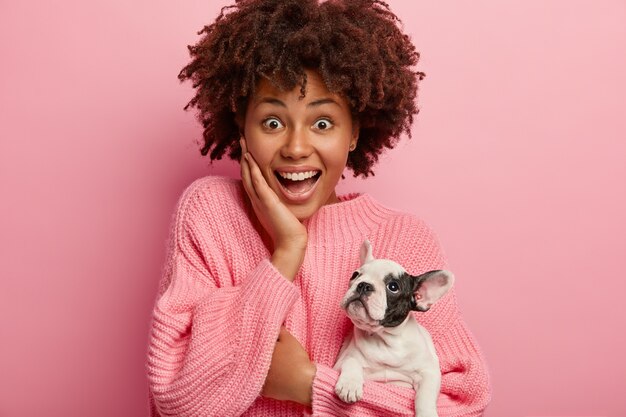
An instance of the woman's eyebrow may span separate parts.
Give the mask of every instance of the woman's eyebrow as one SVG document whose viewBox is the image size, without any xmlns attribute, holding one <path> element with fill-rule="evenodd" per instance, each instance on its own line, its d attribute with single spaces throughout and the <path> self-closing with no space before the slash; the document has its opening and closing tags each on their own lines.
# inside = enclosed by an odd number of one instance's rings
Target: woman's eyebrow
<svg viewBox="0 0 626 417">
<path fill-rule="evenodd" d="M 280 100 L 276 98 L 270 97 L 264 97 L 259 100 L 258 101 L 255 106 L 256 107 L 264 103 L 267 103 L 277 105 L 283 107 L 287 107 L 285 103 Z"/>
<path fill-rule="evenodd" d="M 276 98 L 272 97 L 264 97 L 259 99 L 255 106 L 256 107 L 262 104 L 266 103 L 275 105 L 286 108 L 288 106 L 284 102 Z M 339 103 L 331 98 L 322 98 L 311 102 L 307 104 L 307 107 L 316 107 L 325 104 L 334 104 L 340 107 L 342 106 Z"/>
<path fill-rule="evenodd" d="M 331 98 L 321 98 L 323 99 L 316 100 L 312 102 L 307 104 L 307 107 L 315 107 L 324 104 L 334 104 L 340 107 L 341 107 L 339 103 Z"/>
</svg>

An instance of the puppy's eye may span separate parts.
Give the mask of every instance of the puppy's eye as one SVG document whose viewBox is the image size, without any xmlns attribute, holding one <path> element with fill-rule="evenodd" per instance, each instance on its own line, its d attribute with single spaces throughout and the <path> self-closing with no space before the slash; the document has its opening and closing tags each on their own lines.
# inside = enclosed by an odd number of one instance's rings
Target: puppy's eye
<svg viewBox="0 0 626 417">
<path fill-rule="evenodd" d="M 394 281 L 392 281 L 387 284 L 387 289 L 393 293 L 397 293 L 399 290 L 400 289 L 398 283 Z"/>
<path fill-rule="evenodd" d="M 357 271 L 355 271 L 352 275 L 350 279 L 350 281 L 354 280 L 355 278 L 359 276 L 359 272 Z"/>
</svg>

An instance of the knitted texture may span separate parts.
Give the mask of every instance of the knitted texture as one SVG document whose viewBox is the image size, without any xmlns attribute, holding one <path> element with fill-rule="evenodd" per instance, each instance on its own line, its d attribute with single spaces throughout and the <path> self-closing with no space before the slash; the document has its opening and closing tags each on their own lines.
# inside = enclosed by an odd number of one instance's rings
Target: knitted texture
<svg viewBox="0 0 626 417">
<path fill-rule="evenodd" d="M 186 189 L 179 200 L 173 217 L 167 256 L 153 314 L 147 360 L 151 416 L 302 416 L 414 416 L 414 390 L 366 380 L 363 398 L 355 404 L 344 404 L 333 391 L 339 373 L 332 369 L 345 336 L 352 330 L 352 324 L 339 305 L 353 271 L 359 267 L 359 248 L 366 237 L 372 243 L 374 257 L 393 259 L 414 275 L 445 267 L 444 255 L 432 230 L 420 218 L 384 207 L 367 194 L 353 194 L 339 197 L 339 203 L 324 206 L 304 223 L 308 232 L 308 243 L 303 263 L 293 283 L 284 278 L 269 261 L 271 253 L 254 227 L 254 216 L 240 181 L 217 177 L 206 177 L 197 180 Z M 442 373 L 442 384 L 438 405 L 439 417 L 480 416 L 490 399 L 489 379 L 481 352 L 460 316 L 454 288 L 426 313 L 416 313 L 416 318 L 431 334 L 439 357 Z M 282 324 L 300 341 L 316 366 L 311 408 L 287 401 L 277 401 L 260 396 L 279 331 Z"/>
</svg>

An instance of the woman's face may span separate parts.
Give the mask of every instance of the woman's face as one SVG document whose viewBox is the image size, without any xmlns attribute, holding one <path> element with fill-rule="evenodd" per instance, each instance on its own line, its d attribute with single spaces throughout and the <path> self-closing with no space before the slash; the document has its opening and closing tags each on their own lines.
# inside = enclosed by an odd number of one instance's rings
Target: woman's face
<svg viewBox="0 0 626 417">
<path fill-rule="evenodd" d="M 349 106 L 345 99 L 328 91 L 319 74 L 307 70 L 306 96 L 300 100 L 300 85 L 289 91 L 281 91 L 264 79 L 260 82 L 254 95 L 250 98 L 245 115 L 244 134 L 248 151 L 257 162 L 268 184 L 282 201 L 299 220 L 307 219 L 323 205 L 338 202 L 335 187 L 343 173 L 351 146 L 355 146 L 358 138 L 358 129 L 353 123 Z"/>
</svg>

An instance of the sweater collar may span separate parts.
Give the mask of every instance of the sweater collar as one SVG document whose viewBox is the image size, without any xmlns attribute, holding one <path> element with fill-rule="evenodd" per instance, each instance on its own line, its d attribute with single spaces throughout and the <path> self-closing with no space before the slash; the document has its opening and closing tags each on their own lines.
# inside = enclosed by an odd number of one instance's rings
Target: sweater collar
<svg viewBox="0 0 626 417">
<path fill-rule="evenodd" d="M 395 211 L 380 204 L 371 195 L 364 193 L 352 193 L 338 196 L 339 202 L 322 206 L 313 216 L 303 222 L 308 231 L 308 244 L 328 246 L 350 242 L 362 242 L 383 221 Z"/>
</svg>

